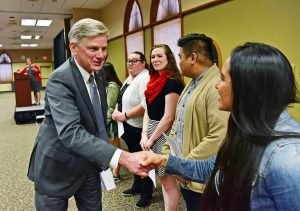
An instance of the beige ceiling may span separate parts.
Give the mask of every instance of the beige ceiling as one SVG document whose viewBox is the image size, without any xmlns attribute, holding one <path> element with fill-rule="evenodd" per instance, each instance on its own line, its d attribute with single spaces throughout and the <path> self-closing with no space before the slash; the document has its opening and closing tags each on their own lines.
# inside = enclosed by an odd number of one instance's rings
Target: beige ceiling
<svg viewBox="0 0 300 211">
<path fill-rule="evenodd" d="M 21 49 L 20 44 L 23 43 L 38 43 L 38 49 L 48 49 L 53 47 L 53 39 L 64 27 L 64 19 L 72 17 L 73 8 L 100 9 L 113 0 L 0 0 L 0 44 L 3 44 L 2 49 Z M 40 19 L 52 19 L 53 21 L 50 27 L 36 27 L 20 26 L 21 18 Z M 31 35 L 41 35 L 41 40 L 20 40 L 20 34 Z"/>
</svg>

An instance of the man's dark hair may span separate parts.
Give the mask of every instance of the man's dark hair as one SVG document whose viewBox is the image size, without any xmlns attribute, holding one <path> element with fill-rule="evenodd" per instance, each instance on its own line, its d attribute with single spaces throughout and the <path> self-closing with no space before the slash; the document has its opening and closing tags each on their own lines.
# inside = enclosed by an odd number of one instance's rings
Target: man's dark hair
<svg viewBox="0 0 300 211">
<path fill-rule="evenodd" d="M 182 37 L 178 39 L 177 44 L 177 45 L 183 49 L 184 53 L 186 56 L 190 56 L 193 53 L 198 53 L 203 55 L 210 59 L 211 61 L 215 62 L 213 50 L 214 49 L 213 40 L 209 37 L 204 34 L 192 33 L 194 34 L 189 34 Z"/>
</svg>

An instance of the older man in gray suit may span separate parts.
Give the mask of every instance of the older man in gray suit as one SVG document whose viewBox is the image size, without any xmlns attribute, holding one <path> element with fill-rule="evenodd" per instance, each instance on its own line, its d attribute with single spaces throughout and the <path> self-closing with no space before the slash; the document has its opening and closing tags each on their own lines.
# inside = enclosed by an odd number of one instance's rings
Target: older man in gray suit
<svg viewBox="0 0 300 211">
<path fill-rule="evenodd" d="M 106 169 L 110 166 L 115 167 L 119 164 L 125 167 L 132 172 L 141 176 L 147 176 L 148 172 L 140 163 L 143 159 L 143 153 L 129 153 L 116 148 L 107 143 L 108 140 L 104 125 L 107 111 L 105 88 L 101 76 L 97 72 L 101 69 L 107 55 L 107 43 L 108 31 L 102 22 L 91 19 L 82 19 L 74 24 L 69 33 L 69 46 L 73 56 L 53 72 L 48 81 L 45 99 L 45 118 L 41 124 L 30 160 L 28 176 L 35 184 L 35 202 L 37 210 L 48 211 L 54 211 L 67 210 L 69 197 L 74 196 L 79 210 L 102 210 L 99 172 Z"/>
</svg>

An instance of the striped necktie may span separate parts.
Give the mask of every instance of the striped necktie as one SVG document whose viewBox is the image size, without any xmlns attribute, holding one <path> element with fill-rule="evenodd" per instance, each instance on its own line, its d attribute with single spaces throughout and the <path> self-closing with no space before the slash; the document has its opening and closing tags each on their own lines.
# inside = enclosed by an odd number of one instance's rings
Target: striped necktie
<svg viewBox="0 0 300 211">
<path fill-rule="evenodd" d="M 105 125 L 103 113 L 99 97 L 96 84 L 94 79 L 94 75 L 91 74 L 89 80 L 89 84 L 88 82 L 90 92 L 93 109 L 96 116 L 97 123 L 100 134 L 100 138 L 108 142 L 108 138 Z"/>
</svg>

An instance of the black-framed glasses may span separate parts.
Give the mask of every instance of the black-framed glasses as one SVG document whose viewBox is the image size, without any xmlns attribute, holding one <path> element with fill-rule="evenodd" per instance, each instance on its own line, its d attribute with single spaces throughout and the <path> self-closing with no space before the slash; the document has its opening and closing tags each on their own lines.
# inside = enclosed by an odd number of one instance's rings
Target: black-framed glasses
<svg viewBox="0 0 300 211">
<path fill-rule="evenodd" d="M 125 62 L 129 65 L 134 65 L 138 62 L 143 60 L 129 60 Z"/>
</svg>

